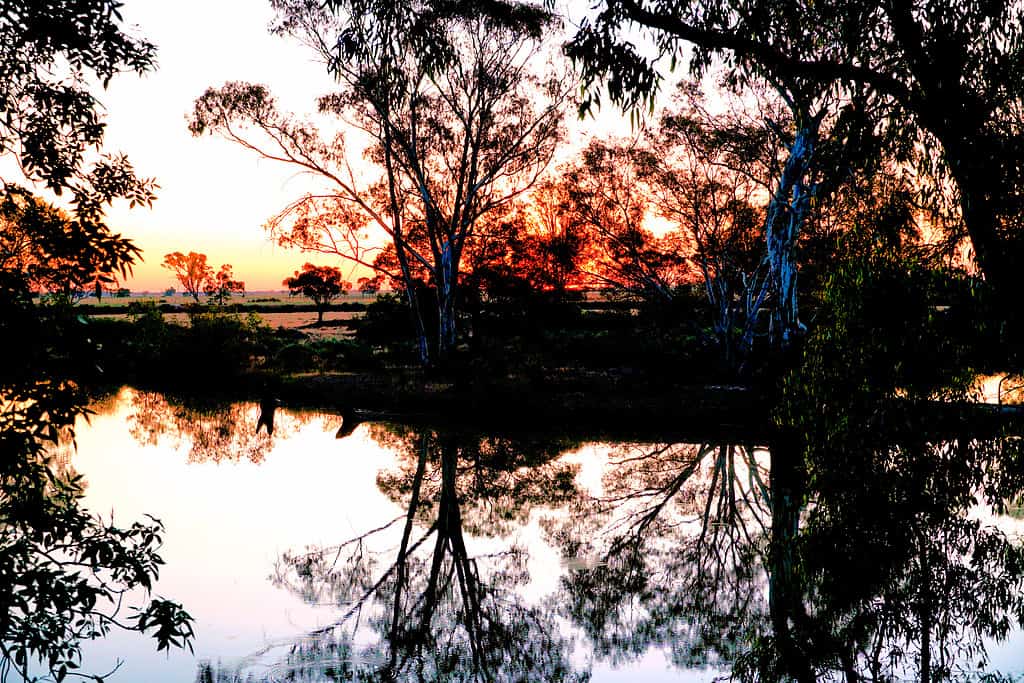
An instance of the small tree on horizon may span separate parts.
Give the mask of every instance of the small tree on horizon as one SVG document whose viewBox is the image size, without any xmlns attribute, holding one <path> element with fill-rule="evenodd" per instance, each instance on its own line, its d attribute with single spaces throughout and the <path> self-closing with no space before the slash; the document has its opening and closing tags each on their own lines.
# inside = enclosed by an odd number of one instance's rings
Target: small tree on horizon
<svg viewBox="0 0 1024 683">
<path fill-rule="evenodd" d="M 216 274 L 212 274 L 212 270 L 203 287 L 206 294 L 216 302 L 218 306 L 223 306 L 233 293 L 238 293 L 244 296 L 245 290 L 245 283 L 233 279 L 232 265 L 228 264 L 222 264 L 220 269 Z"/>
<path fill-rule="evenodd" d="M 212 267 L 208 264 L 206 254 L 190 252 L 186 255 L 179 251 L 171 253 L 165 255 L 162 265 L 173 273 L 180 284 L 184 292 L 192 297 L 196 303 L 199 303 L 199 295 L 206 283 L 215 277 Z"/>
<path fill-rule="evenodd" d="M 317 324 L 323 323 L 323 314 L 327 306 L 331 301 L 348 292 L 352 286 L 350 282 L 344 281 L 339 268 L 328 266 L 316 266 L 311 263 L 305 263 L 301 271 L 295 271 L 293 277 L 286 278 L 282 283 L 289 288 L 291 297 L 300 294 L 307 296 L 316 304 L 318 317 Z"/>
</svg>

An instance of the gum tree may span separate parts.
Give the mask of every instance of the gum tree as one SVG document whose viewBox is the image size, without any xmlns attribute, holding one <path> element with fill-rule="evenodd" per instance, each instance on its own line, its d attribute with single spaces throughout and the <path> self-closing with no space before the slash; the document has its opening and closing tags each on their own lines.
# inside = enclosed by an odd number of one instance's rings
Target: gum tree
<svg viewBox="0 0 1024 683">
<path fill-rule="evenodd" d="M 339 91 L 318 98 L 319 112 L 341 119 L 348 127 L 331 140 L 324 140 L 319 129 L 280 112 L 269 92 L 261 86 L 235 82 L 208 91 L 197 100 L 190 124 L 193 134 L 217 133 L 265 157 L 295 165 L 324 181 L 325 191 L 302 196 L 269 221 L 268 227 L 281 243 L 311 251 L 335 254 L 373 268 L 374 242 L 367 242 L 369 227 L 384 233 L 396 252 L 397 272 L 385 273 L 402 281 L 414 319 L 421 363 L 444 362 L 455 346 L 460 263 L 467 243 L 483 218 L 525 191 L 548 165 L 558 140 L 565 86 L 560 80 L 535 77 L 536 65 L 543 57 L 540 25 L 531 11 L 531 22 L 456 16 L 399 3 L 348 1 L 321 4 L 292 0 L 274 0 L 279 15 L 273 32 L 301 41 L 313 49 L 339 82 Z M 370 141 L 364 157 L 376 168 L 377 179 L 365 183 L 366 171 L 350 159 L 348 145 L 359 136 Z M 415 270 L 427 272 L 432 293 L 428 298 L 417 290 Z M 425 323 L 429 306 L 436 305 L 437 333 L 432 343 Z"/>
<path fill-rule="evenodd" d="M 165 255 L 162 266 L 172 272 L 182 287 L 183 291 L 194 299 L 195 303 L 199 303 L 199 294 L 204 290 L 204 286 L 214 277 L 213 267 L 209 265 L 205 254 L 190 251 L 187 255 L 180 252 L 174 252 Z"/>
<path fill-rule="evenodd" d="M 282 284 L 288 287 L 292 296 L 301 294 L 312 300 L 317 308 L 318 324 L 323 322 L 323 313 L 330 302 L 346 293 L 352 286 L 350 282 L 343 281 L 341 272 L 338 268 L 327 266 L 316 266 L 311 263 L 307 263 L 302 266 L 302 271 L 295 271 L 293 276 L 285 279 Z"/>
<path fill-rule="evenodd" d="M 600 99 L 597 83 L 607 83 L 610 98 L 630 106 L 653 97 L 660 83 L 654 60 L 637 52 L 625 30 L 637 26 L 649 33 L 662 56 L 680 57 L 687 46 L 693 47 L 692 68 L 700 73 L 713 63 L 724 62 L 732 78 L 782 77 L 882 109 L 877 129 L 896 156 L 914 163 L 924 179 L 925 198 L 935 203 L 952 198 L 974 251 L 975 260 L 1003 304 L 1003 316 L 1015 317 L 1022 285 L 1015 272 L 1024 244 L 1019 227 L 1022 146 L 1021 87 L 1024 64 L 1024 7 L 1009 0 L 928 0 L 921 2 L 846 0 L 795 4 L 781 0 L 674 0 L 654 3 L 643 0 L 605 0 L 593 20 L 584 22 L 567 50 L 579 64 L 594 99 Z"/>
</svg>

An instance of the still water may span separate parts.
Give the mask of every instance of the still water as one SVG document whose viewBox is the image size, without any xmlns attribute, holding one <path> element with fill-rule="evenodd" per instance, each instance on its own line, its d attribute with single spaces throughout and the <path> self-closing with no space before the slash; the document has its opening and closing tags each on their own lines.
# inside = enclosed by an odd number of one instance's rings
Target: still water
<svg viewBox="0 0 1024 683">
<path fill-rule="evenodd" d="M 102 674 L 120 665 L 113 681 L 423 680 L 709 681 L 729 674 L 770 627 L 766 554 L 771 525 L 769 454 L 754 444 L 598 443 L 547 437 L 498 437 L 362 423 L 347 435 L 338 416 L 276 411 L 273 437 L 256 430 L 260 407 L 249 403 L 197 409 L 151 394 L 126 389 L 95 407 L 97 414 L 78 427 L 78 448 L 70 464 L 87 478 L 86 507 L 126 524 L 148 513 L 164 522 L 163 568 L 155 592 L 182 602 L 196 620 L 195 653 L 157 654 L 151 640 L 119 632 L 88 646 L 84 670 Z M 990 657 L 983 670 L 1024 676 L 1024 641 L 1016 630 L 1006 642 L 985 641 Z M 1017 519 L 976 513 L 1014 538 L 1024 529 Z"/>
</svg>

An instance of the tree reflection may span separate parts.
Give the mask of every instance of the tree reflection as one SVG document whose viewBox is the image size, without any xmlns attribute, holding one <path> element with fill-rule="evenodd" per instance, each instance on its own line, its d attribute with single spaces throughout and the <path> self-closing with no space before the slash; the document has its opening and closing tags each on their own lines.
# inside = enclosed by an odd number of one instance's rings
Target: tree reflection
<svg viewBox="0 0 1024 683">
<path fill-rule="evenodd" d="M 845 452 L 839 439 L 828 457 L 809 458 L 803 476 L 809 485 L 800 528 L 774 534 L 772 632 L 739 664 L 747 678 L 786 674 L 808 681 L 835 674 L 850 680 L 887 680 L 910 677 L 927 682 L 973 676 L 986 668 L 985 639 L 1003 639 L 1024 613 L 1024 554 L 1020 542 L 977 516 L 985 506 L 1000 508 L 1019 490 L 1020 443 L 1018 439 L 959 437 L 937 441 L 905 435 L 898 443 L 859 442 L 855 451 Z"/>
<path fill-rule="evenodd" d="M 398 468 L 379 477 L 380 488 L 405 507 L 405 514 L 337 546 L 281 555 L 272 580 L 312 604 L 335 604 L 343 610 L 336 622 L 288 645 L 286 657 L 267 666 L 264 662 L 269 650 L 256 654 L 229 673 L 204 663 L 199 672 L 199 681 L 248 680 L 260 666 L 268 667 L 259 680 L 286 678 L 297 680 L 551 681 L 586 680 L 587 676 L 574 671 L 569 656 L 573 641 L 561 633 L 555 608 L 527 600 L 523 594 L 530 581 L 525 548 L 514 542 L 496 546 L 479 537 L 507 534 L 512 520 L 525 521 L 534 505 L 561 505 L 574 495 L 575 466 L 550 460 L 563 449 L 557 444 L 377 427 L 371 433 L 397 452 Z M 380 540 L 397 541 L 397 549 L 379 550 Z"/>
<path fill-rule="evenodd" d="M 129 433 L 139 444 L 151 446 L 163 443 L 170 443 L 179 448 L 187 443 L 189 463 L 216 462 L 246 459 L 253 463 L 261 463 L 275 443 L 274 438 L 285 438 L 310 419 L 308 415 L 276 413 L 273 435 L 259 428 L 260 405 L 245 403 L 221 403 L 175 400 L 164 394 L 132 390 L 129 395 L 131 410 L 128 420 Z"/>
<path fill-rule="evenodd" d="M 550 523 L 547 530 L 573 570 L 562 581 L 557 599 L 566 615 L 583 630 L 597 657 L 619 664 L 635 660 L 654 647 L 669 650 L 675 666 L 727 668 L 739 680 L 947 680 L 978 675 L 986 668 L 985 639 L 1005 637 L 1024 614 L 1024 554 L 1020 542 L 978 517 L 978 498 L 999 506 L 1019 491 L 1020 440 L 963 438 L 938 441 L 903 439 L 900 444 L 858 444 L 861 462 L 857 467 L 833 451 L 833 461 L 808 460 L 808 468 L 786 466 L 785 453 L 728 444 L 661 444 L 620 446 L 612 452 L 600 489 L 579 498 L 570 517 Z"/>
<path fill-rule="evenodd" d="M 563 579 L 561 600 L 569 617 L 585 631 L 598 657 L 620 664 L 639 658 L 651 647 L 669 648 L 674 664 L 681 667 L 719 666 L 733 660 L 765 620 L 764 580 L 763 570 L 769 522 L 769 506 L 764 451 L 748 445 L 720 444 L 633 444 L 617 447 L 611 454 L 601 490 L 580 499 L 570 520 L 549 525 L 549 534 L 567 558 L 573 571 Z"/>
</svg>

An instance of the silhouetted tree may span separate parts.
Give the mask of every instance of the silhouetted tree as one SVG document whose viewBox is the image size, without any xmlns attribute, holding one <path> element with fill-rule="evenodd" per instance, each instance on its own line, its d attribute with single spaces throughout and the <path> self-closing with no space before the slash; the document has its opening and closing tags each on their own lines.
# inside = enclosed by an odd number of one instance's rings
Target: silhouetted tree
<svg viewBox="0 0 1024 683">
<path fill-rule="evenodd" d="M 34 278 L 61 277 L 65 283 L 107 281 L 127 273 L 138 251 L 130 241 L 112 233 L 104 222 L 105 207 L 116 197 L 147 205 L 154 199 L 152 180 L 139 180 L 125 157 L 101 155 L 89 166 L 85 158 L 101 144 L 104 128 L 97 101 L 88 88 L 97 81 L 105 83 L 122 70 L 146 71 L 153 66 L 154 46 L 123 32 L 117 3 L 104 0 L 18 0 L 4 3 L 0 24 L 0 154 L 15 156 L 28 179 L 42 181 L 57 194 L 71 193 L 70 219 L 5 181 L 0 189 L 3 219 L 0 225 L 0 330 L 6 358 L 0 367 L 0 579 L 0 672 L 31 680 L 40 672 L 57 680 L 81 674 L 82 642 L 100 637 L 114 627 L 152 633 L 159 649 L 191 645 L 191 618 L 177 603 L 149 595 L 162 560 L 158 552 L 164 527 L 155 519 L 122 527 L 82 509 L 82 477 L 55 465 L 48 455 L 62 443 L 73 442 L 75 421 L 88 413 L 83 388 L 91 378 L 95 348 L 78 317 L 34 307 L 30 295 Z M 122 614 L 122 608 L 135 607 L 134 614 Z"/>
<path fill-rule="evenodd" d="M 481 218 L 528 188 L 550 160 L 559 135 L 560 110 L 567 87 L 557 79 L 539 80 L 531 74 L 541 53 L 539 40 L 506 23 L 475 18 L 445 19 L 407 5 L 337 2 L 322 6 L 296 0 L 276 0 L 279 17 L 273 31 L 295 38 L 314 48 L 341 84 L 342 91 L 319 98 L 319 111 L 352 122 L 372 139 L 368 155 L 383 173 L 377 182 L 361 185 L 348 162 L 344 134 L 325 142 L 314 128 L 279 112 L 264 87 L 234 82 L 208 91 L 198 100 L 189 126 L 194 134 L 212 131 L 270 158 L 297 165 L 325 180 L 328 190 L 299 198 L 268 223 L 280 243 L 340 255 L 380 271 L 365 233 L 373 225 L 388 234 L 398 268 L 386 274 L 402 281 L 414 318 L 421 362 L 444 359 L 455 346 L 459 271 L 466 245 Z M 428 272 L 433 302 L 419 301 L 415 269 Z M 428 344 L 426 318 L 438 320 L 436 343 Z M 424 309 L 432 303 L 437 311 L 429 317 Z"/>
<path fill-rule="evenodd" d="M 636 157 L 647 154 L 639 138 L 628 141 L 600 142 L 595 140 L 583 151 L 579 162 L 564 171 L 562 181 L 567 188 L 573 220 L 591 235 L 592 250 L 583 268 L 598 286 L 616 288 L 655 300 L 672 301 L 677 288 L 692 277 L 686 262 L 687 243 L 680 231 L 671 231 L 656 237 L 647 225 L 651 214 L 650 197 L 643 168 Z"/>
<path fill-rule="evenodd" d="M 58 296 L 70 304 L 77 296 L 93 292 L 98 298 L 103 291 L 116 287 L 119 278 L 127 275 L 131 264 L 141 251 L 131 242 L 98 224 L 84 223 L 51 206 L 22 189 L 7 186 L 0 197 L 0 270 L 23 273 L 27 286 L 33 291 Z"/>
<path fill-rule="evenodd" d="M 600 99 L 595 84 L 606 79 L 610 98 L 628 105 L 654 96 L 660 80 L 654 65 L 658 55 L 681 56 L 685 44 L 694 45 L 692 68 L 702 71 L 720 59 L 728 64 L 732 79 L 781 78 L 851 102 L 868 101 L 885 108 L 879 124 L 896 156 L 914 160 L 925 178 L 932 176 L 931 198 L 943 195 L 944 178 L 952 179 L 963 220 L 981 270 L 1003 298 L 1005 314 L 1014 317 L 1022 286 L 1014 271 L 1023 243 L 1019 231 L 1021 96 L 1020 60 L 1024 45 L 1020 28 L 1024 12 L 1018 3 L 1002 0 L 996 2 L 931 0 L 915 4 L 856 0 L 800 5 L 777 0 L 706 0 L 651 3 L 640 0 L 608 0 L 592 21 L 585 21 L 567 51 L 580 63 L 594 103 Z M 624 31 L 633 24 L 649 29 L 658 48 L 653 56 L 640 53 Z"/>
<path fill-rule="evenodd" d="M 303 264 L 301 273 L 296 270 L 293 276 L 285 279 L 282 284 L 288 287 L 291 295 L 301 294 L 311 299 L 317 307 L 318 323 L 322 323 L 324 311 L 331 301 L 346 293 L 351 287 L 351 283 L 342 280 L 342 274 L 338 268 L 327 266 L 316 266 L 310 263 Z"/>
</svg>

